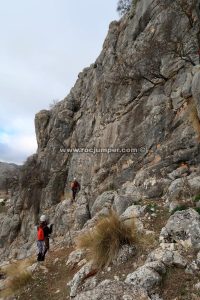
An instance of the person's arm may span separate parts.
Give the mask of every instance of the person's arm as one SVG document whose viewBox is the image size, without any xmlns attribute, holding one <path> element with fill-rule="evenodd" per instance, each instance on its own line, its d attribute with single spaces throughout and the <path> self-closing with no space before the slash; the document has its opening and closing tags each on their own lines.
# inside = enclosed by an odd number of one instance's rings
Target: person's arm
<svg viewBox="0 0 200 300">
<path fill-rule="evenodd" d="M 55 224 L 50 224 L 49 230 L 49 234 L 51 234 L 53 230 L 53 225 Z"/>
</svg>

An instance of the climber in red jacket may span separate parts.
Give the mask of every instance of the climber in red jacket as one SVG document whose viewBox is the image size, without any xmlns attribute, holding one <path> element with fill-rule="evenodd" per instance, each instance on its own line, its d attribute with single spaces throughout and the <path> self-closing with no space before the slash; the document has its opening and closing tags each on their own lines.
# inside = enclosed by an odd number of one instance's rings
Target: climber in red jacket
<svg viewBox="0 0 200 300">
<path fill-rule="evenodd" d="M 71 203 L 72 202 L 74 202 L 76 197 L 76 195 L 80 190 L 80 185 L 76 179 L 75 177 L 74 179 L 71 183 L 72 197 Z"/>
<path fill-rule="evenodd" d="M 47 252 L 49 249 L 49 236 L 52 232 L 53 228 L 53 224 L 50 224 L 48 227 L 47 217 L 44 215 L 43 214 L 40 218 L 40 223 L 38 227 L 37 228 L 37 233 L 38 239 L 37 244 L 39 252 L 38 255 L 37 260 L 39 261 L 43 261 L 45 260 L 45 256 Z"/>
</svg>

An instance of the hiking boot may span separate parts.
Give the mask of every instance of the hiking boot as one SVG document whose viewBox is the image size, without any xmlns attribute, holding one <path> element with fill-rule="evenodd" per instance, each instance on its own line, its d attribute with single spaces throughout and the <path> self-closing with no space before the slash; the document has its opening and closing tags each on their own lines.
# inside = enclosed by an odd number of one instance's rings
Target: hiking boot
<svg viewBox="0 0 200 300">
<path fill-rule="evenodd" d="M 43 257 L 41 253 L 39 253 L 37 257 L 37 261 L 42 261 L 42 257 Z"/>
</svg>

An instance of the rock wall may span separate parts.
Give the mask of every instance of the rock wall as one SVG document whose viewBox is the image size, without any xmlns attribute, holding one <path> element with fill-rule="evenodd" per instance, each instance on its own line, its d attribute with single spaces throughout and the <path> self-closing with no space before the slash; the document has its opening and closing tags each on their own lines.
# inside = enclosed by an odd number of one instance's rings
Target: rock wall
<svg viewBox="0 0 200 300">
<path fill-rule="evenodd" d="M 95 199 L 105 191 L 114 190 L 118 197 L 124 197 L 128 206 L 142 198 L 154 199 L 165 198 L 168 203 L 184 196 L 182 191 L 188 182 L 194 194 L 200 193 L 200 87 L 199 83 L 200 75 L 200 37 L 199 22 L 200 18 L 199 1 L 172 0 L 141 0 L 121 20 L 112 22 L 101 52 L 95 63 L 81 72 L 74 87 L 66 98 L 58 103 L 50 110 L 42 110 L 35 116 L 35 124 L 38 147 L 37 153 L 28 159 L 22 169 L 19 186 L 12 198 L 11 206 L 6 215 L 0 222 L 0 238 L 3 255 L 12 255 L 17 243 L 21 244 L 27 252 L 34 240 L 34 226 L 37 222 L 39 213 L 45 212 L 57 223 L 55 236 L 64 235 L 68 230 L 68 226 L 62 231 L 67 218 L 66 206 L 61 202 L 66 185 L 76 176 L 82 185 L 77 216 L 80 221 L 80 210 L 89 218 Z M 90 149 L 112 149 L 113 153 L 89 153 L 85 150 L 81 153 L 73 153 L 73 148 Z M 7 251 L 3 250 L 8 243 L 12 245 Z"/>
<path fill-rule="evenodd" d="M 12 186 L 17 179 L 19 174 L 19 171 L 20 167 L 15 164 L 11 164 L 2 162 L 0 162 L 0 193 L 2 190 L 2 192 L 7 190 L 12 187 Z"/>
</svg>

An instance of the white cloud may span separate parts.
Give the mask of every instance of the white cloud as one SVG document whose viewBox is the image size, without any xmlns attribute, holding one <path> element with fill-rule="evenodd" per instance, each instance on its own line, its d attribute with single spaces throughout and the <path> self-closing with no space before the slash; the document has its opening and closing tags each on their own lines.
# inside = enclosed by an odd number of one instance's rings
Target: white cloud
<svg viewBox="0 0 200 300">
<path fill-rule="evenodd" d="M 25 161 L 27 157 L 35 153 L 37 149 L 37 144 L 36 139 L 34 134 L 22 135 L 24 134 L 19 133 L 14 135 L 5 133 L 1 133 L 0 136 L 0 161 L 5 161 L 14 162 L 20 164 L 21 164 Z"/>
<path fill-rule="evenodd" d="M 37 148 L 37 144 L 36 140 L 35 135 L 18 135 L 20 136 L 15 136 L 11 138 L 10 139 L 9 144 L 6 145 L 8 145 L 10 149 L 16 150 L 17 149 L 22 153 L 27 156 L 32 154 L 36 152 Z"/>
<path fill-rule="evenodd" d="M 22 0 L 14 1 L 9 0 L 1 2 L 0 19 L 0 34 L 1 38 L 0 59 L 0 160 L 21 163 L 30 155 L 36 151 L 36 142 L 34 124 L 34 117 L 37 112 L 42 109 L 48 109 L 51 102 L 55 99 L 61 99 L 65 97 L 75 82 L 79 72 L 93 62 L 99 54 L 110 22 L 117 17 L 116 10 L 116 0 L 87 0 L 83 1 L 53 0 Z"/>
<path fill-rule="evenodd" d="M 4 144 L 8 144 L 10 140 L 10 136 L 6 133 L 1 133 L 0 136 L 0 143 Z"/>
</svg>

